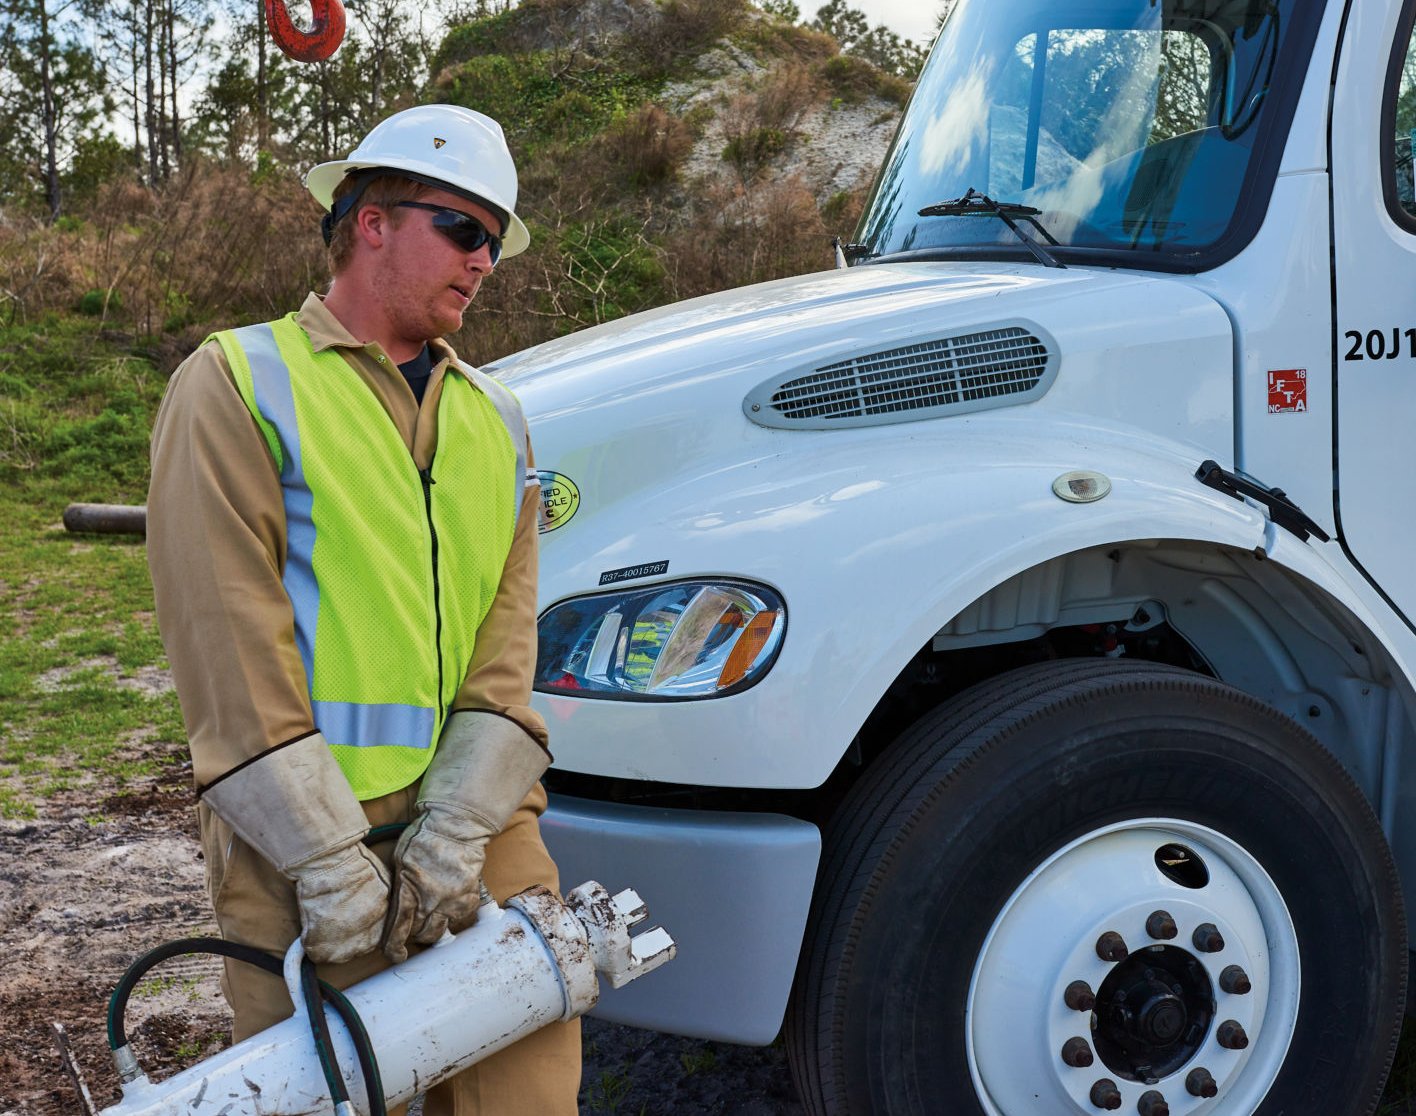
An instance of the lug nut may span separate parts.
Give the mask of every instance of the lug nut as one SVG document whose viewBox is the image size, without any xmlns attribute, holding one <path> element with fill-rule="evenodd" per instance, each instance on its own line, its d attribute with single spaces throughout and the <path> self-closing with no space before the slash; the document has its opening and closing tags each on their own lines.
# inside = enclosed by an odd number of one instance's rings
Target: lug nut
<svg viewBox="0 0 1416 1116">
<path fill-rule="evenodd" d="M 1224 949 L 1224 939 L 1215 925 L 1211 923 L 1204 923 L 1197 927 L 1192 936 L 1194 947 L 1201 952 L 1210 953 L 1218 952 Z"/>
<path fill-rule="evenodd" d="M 1100 936 L 1096 944 L 1096 952 L 1101 960 L 1109 962 L 1119 962 L 1125 960 L 1129 952 L 1125 942 L 1119 933 L 1112 931 L 1107 931 Z"/>
<path fill-rule="evenodd" d="M 1179 932 L 1174 919 L 1167 911 L 1157 910 L 1150 915 L 1146 923 L 1146 931 L 1151 938 L 1159 940 L 1170 940 L 1175 938 Z"/>
<path fill-rule="evenodd" d="M 1249 1040 L 1243 1028 L 1236 1020 L 1226 1020 L 1220 1024 L 1217 1030 L 1217 1041 L 1222 1048 L 1233 1050 L 1243 1050 L 1249 1045 Z"/>
<path fill-rule="evenodd" d="M 1080 1037 L 1072 1037 L 1065 1042 L 1061 1052 L 1062 1059 L 1065 1064 L 1074 1068 L 1084 1068 L 1093 1064 L 1094 1058 L 1092 1050 L 1086 1040 Z"/>
<path fill-rule="evenodd" d="M 1088 1012 L 1095 1007 L 1095 994 L 1087 982 L 1078 980 L 1068 985 L 1064 992 L 1064 1002 L 1068 1008 L 1075 1011 Z"/>
<path fill-rule="evenodd" d="M 1251 983 L 1245 971 L 1239 965 L 1229 965 L 1220 973 L 1219 983 L 1222 990 L 1227 993 L 1241 995 L 1248 994 L 1251 990 Z"/>
<path fill-rule="evenodd" d="M 1204 1098 L 1211 1098 L 1217 1095 L 1217 1086 L 1211 1074 L 1204 1067 L 1198 1067 L 1188 1074 L 1185 1082 L 1187 1091 L 1194 1096 Z"/>
<path fill-rule="evenodd" d="M 1153 1089 L 1143 1094 L 1139 1099 L 1137 1106 L 1138 1116 L 1170 1116 L 1170 1110 L 1167 1102 L 1161 1093 Z"/>
<path fill-rule="evenodd" d="M 1103 1078 L 1094 1083 L 1090 1091 L 1090 1100 L 1095 1107 L 1106 1110 L 1115 1110 L 1120 1108 L 1122 1104 L 1122 1097 L 1116 1084 L 1112 1079 Z"/>
</svg>

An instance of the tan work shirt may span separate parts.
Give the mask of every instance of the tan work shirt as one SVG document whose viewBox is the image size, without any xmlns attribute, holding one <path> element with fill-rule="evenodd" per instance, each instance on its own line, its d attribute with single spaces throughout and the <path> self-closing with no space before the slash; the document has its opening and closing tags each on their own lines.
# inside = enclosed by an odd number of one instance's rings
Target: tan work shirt
<svg viewBox="0 0 1416 1116">
<path fill-rule="evenodd" d="M 148 551 L 159 625 L 185 719 L 198 789 L 270 749 L 315 731 L 306 675 L 295 641 L 293 609 L 282 583 L 286 552 L 286 523 L 277 467 L 265 440 L 240 395 L 219 344 L 207 342 L 178 367 L 169 384 L 153 430 L 147 528 Z M 451 709 L 485 711 L 509 717 L 545 747 L 548 739 L 544 721 L 529 706 L 536 651 L 538 499 L 535 487 L 527 491 L 495 600 L 478 631 L 474 656 Z M 419 470 L 429 467 L 437 447 L 436 413 L 451 349 L 442 341 L 430 342 L 435 363 L 420 407 L 399 369 L 377 343 L 361 344 L 312 293 L 295 318 L 319 352 L 336 348 L 388 411 Z"/>
</svg>

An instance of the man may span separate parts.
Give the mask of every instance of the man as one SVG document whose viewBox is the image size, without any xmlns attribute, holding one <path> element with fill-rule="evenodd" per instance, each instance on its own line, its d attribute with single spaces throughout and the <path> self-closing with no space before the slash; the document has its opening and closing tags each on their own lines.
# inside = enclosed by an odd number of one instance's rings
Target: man
<svg viewBox="0 0 1416 1116">
<path fill-rule="evenodd" d="M 521 411 L 507 389 L 457 361 L 445 342 L 500 258 L 525 250 L 530 237 L 515 213 L 517 178 L 500 126 L 478 112 L 441 105 L 406 109 L 378 125 L 348 159 L 314 167 L 305 182 L 322 206 L 334 282 L 285 319 L 214 335 L 175 372 L 154 428 L 148 542 L 158 615 L 190 739 L 208 886 L 223 937 L 281 954 L 298 935 L 326 981 L 346 987 L 474 920 L 482 884 L 500 901 L 535 883 L 558 888 L 557 873 L 538 834 L 548 734 L 529 704 L 534 658 L 538 498 Z M 578 1023 L 551 1025 L 427 1093 L 428 1114 L 575 1113 L 580 1070 Z M 237 1041 L 289 1015 L 292 1007 L 279 979 L 229 961 L 223 979 Z M 364 844 L 370 827 L 411 822 L 394 843 Z"/>
</svg>

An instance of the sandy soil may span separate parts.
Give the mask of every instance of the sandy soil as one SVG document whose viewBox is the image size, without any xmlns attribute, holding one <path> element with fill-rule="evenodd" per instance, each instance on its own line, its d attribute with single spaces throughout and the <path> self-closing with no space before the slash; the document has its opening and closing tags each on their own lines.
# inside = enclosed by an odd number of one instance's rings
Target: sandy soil
<svg viewBox="0 0 1416 1116">
<path fill-rule="evenodd" d="M 81 1108 L 62 1068 L 49 1027 L 62 1022 L 99 1109 L 119 1100 L 103 1024 L 110 991 L 130 963 L 145 951 L 176 938 L 216 933 L 208 912 L 187 767 L 174 763 L 161 778 L 125 796 L 78 792 L 47 802 L 42 817 L 30 822 L 0 820 L 0 1116 L 71 1116 Z M 607 1024 L 586 1020 L 582 1112 L 737 1113 L 746 1116 L 798 1116 L 782 1049 L 753 1049 L 707 1043 Z M 217 981 L 216 959 L 195 957 L 169 960 L 140 985 L 128 1008 L 128 1031 L 146 1070 L 157 1079 L 223 1047 L 228 1019 Z"/>
</svg>

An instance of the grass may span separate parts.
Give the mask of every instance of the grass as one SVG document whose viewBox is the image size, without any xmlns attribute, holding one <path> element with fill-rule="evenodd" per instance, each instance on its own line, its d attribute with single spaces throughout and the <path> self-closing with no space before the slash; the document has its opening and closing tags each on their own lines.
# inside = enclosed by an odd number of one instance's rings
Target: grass
<svg viewBox="0 0 1416 1116">
<path fill-rule="evenodd" d="M 0 419 L 23 408 L 26 415 L 25 454 L 0 458 L 0 518 L 7 526 L 0 539 L 0 803 L 0 818 L 35 817 L 47 798 L 92 784 L 117 790 L 152 775 L 177 752 L 184 737 L 177 700 L 170 690 L 150 693 L 134 683 L 139 671 L 162 671 L 166 664 L 154 616 L 143 540 L 125 536 L 76 536 L 62 528 L 63 509 L 70 502 L 142 503 L 145 495 L 147 434 L 164 382 L 150 364 L 99 338 L 96 325 L 84 319 L 50 317 L 33 324 L 0 329 Z"/>
</svg>

